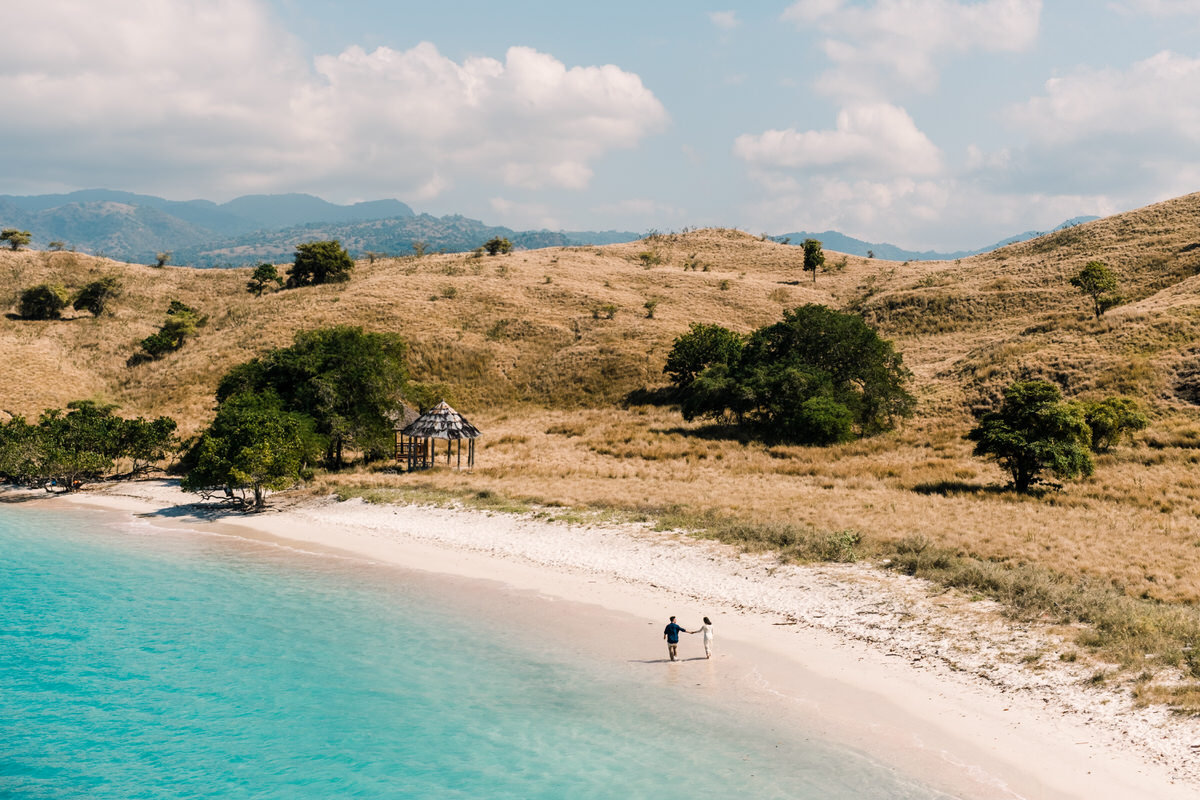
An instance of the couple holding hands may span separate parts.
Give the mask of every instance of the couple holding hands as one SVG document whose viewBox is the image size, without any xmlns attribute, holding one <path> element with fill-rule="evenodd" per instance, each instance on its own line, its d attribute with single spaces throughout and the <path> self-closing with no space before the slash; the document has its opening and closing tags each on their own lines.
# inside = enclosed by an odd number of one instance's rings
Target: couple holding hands
<svg viewBox="0 0 1200 800">
<path fill-rule="evenodd" d="M 702 633 L 706 658 L 711 658 L 711 652 L 713 637 L 712 623 L 708 617 L 703 617 L 703 625 L 697 630 L 689 631 L 676 623 L 676 616 L 671 616 L 668 624 L 664 630 L 664 638 L 667 642 L 669 656 L 671 661 L 677 660 L 677 650 L 680 633 L 687 633 L 691 634 Z"/>
</svg>

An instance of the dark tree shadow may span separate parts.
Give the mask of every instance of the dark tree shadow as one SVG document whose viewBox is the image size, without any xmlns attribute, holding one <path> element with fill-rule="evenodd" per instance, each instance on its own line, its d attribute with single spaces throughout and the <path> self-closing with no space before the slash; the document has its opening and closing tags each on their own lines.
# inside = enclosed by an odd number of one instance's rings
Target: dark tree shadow
<svg viewBox="0 0 1200 800">
<path fill-rule="evenodd" d="M 735 441 L 745 444 L 755 441 L 767 441 L 761 437 L 756 435 L 754 431 L 733 424 L 711 423 L 692 428 L 680 426 L 665 428 L 650 428 L 651 432 L 666 435 L 675 435 L 712 441 Z"/>
<path fill-rule="evenodd" d="M 976 484 L 959 481 L 944 480 L 940 481 L 917 484 L 911 487 L 911 491 L 918 494 L 947 496 L 964 495 L 990 495 L 994 496 L 1012 494 L 1020 495 L 1012 484 L 999 485 L 991 484 Z M 1061 489 L 1062 485 L 1048 482 L 1030 488 L 1024 495 L 1031 497 L 1041 497 L 1050 492 Z"/>
<path fill-rule="evenodd" d="M 652 387 L 643 387 L 630 391 L 623 399 L 623 405 L 627 407 L 639 405 L 661 406 L 669 406 L 678 404 L 679 400 L 678 389 L 673 386 Z"/>
</svg>

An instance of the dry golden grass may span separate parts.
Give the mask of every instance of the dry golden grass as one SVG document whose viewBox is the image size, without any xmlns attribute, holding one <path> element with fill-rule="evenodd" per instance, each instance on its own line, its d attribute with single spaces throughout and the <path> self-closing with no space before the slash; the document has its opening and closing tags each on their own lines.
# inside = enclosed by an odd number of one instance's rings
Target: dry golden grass
<svg viewBox="0 0 1200 800">
<path fill-rule="evenodd" d="M 830 269 L 811 281 L 800 250 L 731 230 L 705 230 L 604 247 L 558 248 L 492 257 L 445 255 L 360 262 L 350 283 L 253 296 L 243 290 L 250 270 L 152 269 L 68 253 L 0 252 L 0 271 L 13 309 L 20 289 L 51 279 L 76 288 L 107 273 L 120 277 L 126 290 L 106 315 L 47 322 L 0 319 L 0 346 L 7 360 L 0 409 L 27 414 L 83 396 L 114 401 L 129 413 L 173 415 L 189 433 L 208 422 L 216 380 L 233 364 L 290 341 L 296 330 L 339 323 L 401 333 L 410 344 L 414 378 L 448 385 L 452 401 L 486 432 L 473 473 L 434 470 L 420 476 L 350 473 L 319 478 L 320 490 L 433 491 L 709 523 L 713 531 L 733 519 L 768 531 L 859 532 L 862 554 L 896 555 L 920 540 L 936 551 L 1017 569 L 1042 570 L 1134 598 L 1194 606 L 1200 597 L 1200 197 L 1192 195 L 961 261 L 898 263 L 829 254 Z M 744 332 L 778 319 L 783 308 L 808 302 L 858 310 L 896 344 L 914 373 L 919 416 L 896 434 L 826 449 L 764 445 L 683 420 L 670 408 L 622 405 L 629 391 L 662 384 L 662 366 L 671 341 L 693 322 L 717 322 Z M 1004 474 L 972 456 L 963 435 L 971 425 L 970 408 L 991 403 L 1010 380 L 1030 375 L 1053 379 L 1075 398 L 1126 392 L 1141 397 L 1151 409 L 1154 424 L 1138 442 L 1099 459 L 1095 477 L 1037 499 L 1003 491 Z M 211 320 L 181 351 L 135 369 L 124 366 L 140 339 L 156 329 L 172 297 L 202 310 Z M 1093 258 L 1115 270 L 1130 301 L 1096 321 L 1067 279 Z M 787 542 L 794 533 L 770 534 L 746 546 Z M 645 302 L 660 301 L 648 319 Z"/>
</svg>

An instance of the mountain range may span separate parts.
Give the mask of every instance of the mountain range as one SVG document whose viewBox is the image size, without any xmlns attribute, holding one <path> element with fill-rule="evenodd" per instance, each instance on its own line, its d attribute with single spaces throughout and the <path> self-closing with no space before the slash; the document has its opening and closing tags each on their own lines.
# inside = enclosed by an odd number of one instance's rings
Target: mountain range
<svg viewBox="0 0 1200 800">
<path fill-rule="evenodd" d="M 69 193 L 28 196 L 0 195 L 0 226 L 31 231 L 35 248 L 63 247 L 132 262 L 155 262 L 158 253 L 170 252 L 172 264 L 202 267 L 222 267 L 290 261 L 296 244 L 317 239 L 337 239 L 356 257 L 377 253 L 394 255 L 411 254 L 417 250 L 455 252 L 473 250 L 495 236 L 509 238 L 517 248 L 529 249 L 554 246 L 602 245 L 637 240 L 642 234 L 626 231 L 585 231 L 515 230 L 456 215 L 439 217 L 416 213 L 405 202 L 389 199 L 338 205 L 308 194 L 248 195 L 220 204 L 205 200 L 173 201 L 149 195 L 92 188 Z M 827 250 L 891 260 L 953 260 L 1040 236 L 1045 232 L 1028 231 L 981 249 L 949 253 L 906 250 L 890 244 L 865 242 L 832 230 L 819 233 L 797 232 L 772 238 L 798 245 L 806 238 L 819 239 Z M 1056 228 L 1068 227 L 1095 217 L 1079 217 Z"/>
<path fill-rule="evenodd" d="M 777 241 L 800 245 L 804 239 L 812 238 L 821 242 L 823 249 L 853 255 L 897 261 L 918 261 L 927 260 L 942 261 L 959 259 L 992 251 L 1008 245 L 1037 238 L 1044 235 L 1098 219 L 1096 216 L 1079 216 L 1066 221 L 1049 231 L 1026 231 L 978 249 L 948 252 L 907 250 L 888 243 L 873 243 L 847 236 L 839 232 L 830 230 L 818 233 L 798 232 L 771 237 Z"/>
</svg>

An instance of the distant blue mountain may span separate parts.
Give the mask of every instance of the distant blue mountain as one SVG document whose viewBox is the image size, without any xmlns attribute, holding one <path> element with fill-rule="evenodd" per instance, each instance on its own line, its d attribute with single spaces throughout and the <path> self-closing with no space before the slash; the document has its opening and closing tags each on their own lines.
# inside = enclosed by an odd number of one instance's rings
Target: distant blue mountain
<svg viewBox="0 0 1200 800">
<path fill-rule="evenodd" d="M 1051 231 L 1027 231 L 1007 238 L 997 243 L 976 249 L 950 252 L 907 250 L 888 243 L 872 243 L 850 237 L 835 231 L 827 231 L 819 233 L 799 232 L 772 237 L 776 241 L 787 241 L 791 244 L 800 246 L 806 237 L 821 241 L 823 249 L 865 257 L 872 254 L 875 258 L 898 261 L 933 260 L 953 260 L 992 251 L 1004 246 L 1040 237 L 1048 233 L 1098 219 L 1096 216 L 1079 216 L 1066 221 Z"/>
<path fill-rule="evenodd" d="M 617 231 L 516 231 L 455 215 L 438 218 L 426 214 L 416 215 L 408 205 L 392 198 L 340 206 L 308 194 L 248 195 L 220 204 L 204 200 L 178 201 L 121 191 L 94 189 L 61 194 L 30 196 L 0 196 L 0 225 L 30 230 L 35 248 L 57 241 L 78 250 L 136 262 L 151 262 L 159 252 L 172 251 L 174 264 L 208 267 L 230 266 L 290 260 L 296 244 L 315 239 L 339 238 L 354 257 L 372 252 L 403 256 L 414 252 L 414 243 L 430 251 L 471 251 L 494 236 L 506 236 L 518 247 L 597 245 L 636 240 L 640 234 Z"/>
<path fill-rule="evenodd" d="M 248 195 L 220 204 L 205 200 L 173 201 L 153 196 L 105 189 L 91 189 L 67 193 L 32 196 L 0 195 L 0 225 L 31 231 L 35 248 L 57 241 L 78 250 L 136 262 L 151 262 L 159 252 L 172 251 L 176 265 L 231 266 L 289 260 L 296 244 L 315 239 L 339 238 L 355 257 L 371 252 L 395 255 L 411 254 L 414 244 L 431 251 L 470 251 L 494 236 L 506 236 L 518 247 L 601 245 L 637 240 L 641 234 L 625 231 L 516 231 L 456 215 L 437 217 L 416 213 L 406 204 L 393 198 L 339 206 L 308 194 Z M 950 252 L 911 251 L 886 243 L 869 243 L 831 230 L 819 233 L 798 232 L 772 238 L 799 246 L 806 237 L 820 240 L 826 250 L 890 260 L 953 260 L 1045 234 L 1030 230 L 978 250 Z M 1077 216 L 1054 230 L 1097 218 Z"/>
</svg>

